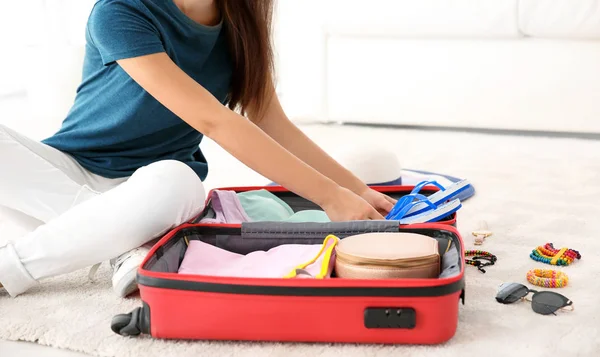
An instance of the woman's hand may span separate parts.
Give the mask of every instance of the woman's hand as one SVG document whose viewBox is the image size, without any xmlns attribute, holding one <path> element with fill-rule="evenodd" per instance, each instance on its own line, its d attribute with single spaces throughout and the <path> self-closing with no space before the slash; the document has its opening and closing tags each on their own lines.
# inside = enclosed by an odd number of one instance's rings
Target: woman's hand
<svg viewBox="0 0 600 357">
<path fill-rule="evenodd" d="M 375 210 L 371 204 L 353 192 L 340 186 L 336 191 L 332 193 L 329 199 L 322 206 L 322 207 L 332 221 L 370 220 L 382 220 L 385 218 Z"/>
<path fill-rule="evenodd" d="M 388 214 L 393 208 L 397 201 L 386 195 L 367 187 L 361 194 L 360 196 L 382 215 L 384 216 Z"/>
</svg>

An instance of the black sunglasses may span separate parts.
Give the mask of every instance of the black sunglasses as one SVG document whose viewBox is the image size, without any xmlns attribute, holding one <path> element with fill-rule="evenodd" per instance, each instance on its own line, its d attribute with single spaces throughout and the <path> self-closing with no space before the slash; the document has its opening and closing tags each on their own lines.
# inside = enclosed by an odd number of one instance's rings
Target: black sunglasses
<svg viewBox="0 0 600 357">
<path fill-rule="evenodd" d="M 572 311 L 574 309 L 572 301 L 560 294 L 548 291 L 540 291 L 532 290 L 521 284 L 517 283 L 504 283 L 499 287 L 496 299 L 499 303 L 510 304 L 519 300 L 523 300 L 531 301 L 533 311 L 543 315 L 555 314 L 556 310 L 568 310 Z M 531 300 L 526 298 L 529 293 L 533 293 Z"/>
</svg>

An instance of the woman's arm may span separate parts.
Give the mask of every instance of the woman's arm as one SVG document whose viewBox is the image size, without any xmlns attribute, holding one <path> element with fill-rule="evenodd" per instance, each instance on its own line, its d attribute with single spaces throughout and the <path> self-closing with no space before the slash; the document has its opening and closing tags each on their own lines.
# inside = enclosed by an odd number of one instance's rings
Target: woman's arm
<svg viewBox="0 0 600 357">
<path fill-rule="evenodd" d="M 162 104 L 197 130 L 210 138 L 243 163 L 264 176 L 279 183 L 299 195 L 321 206 L 332 220 L 379 219 L 383 218 L 364 200 L 341 187 L 336 183 L 293 155 L 247 119 L 225 107 L 205 89 L 186 74 L 163 52 L 119 61 L 118 63 L 137 83 Z"/>
<path fill-rule="evenodd" d="M 273 95 L 269 101 L 263 117 L 255 121 L 260 128 L 271 137 L 296 156 L 314 168 L 340 185 L 360 195 L 367 187 L 363 182 L 333 159 L 290 121 L 285 114 L 276 95 Z"/>
<path fill-rule="evenodd" d="M 324 151 L 289 120 L 283 110 L 277 97 L 274 92 L 272 96 L 262 118 L 255 120 L 261 129 L 293 154 L 314 168 L 340 185 L 354 192 L 365 199 L 381 212 L 389 212 L 393 207 L 395 201 L 387 196 L 376 193 L 372 190 L 363 182 L 348 170 L 342 166 Z"/>
</svg>

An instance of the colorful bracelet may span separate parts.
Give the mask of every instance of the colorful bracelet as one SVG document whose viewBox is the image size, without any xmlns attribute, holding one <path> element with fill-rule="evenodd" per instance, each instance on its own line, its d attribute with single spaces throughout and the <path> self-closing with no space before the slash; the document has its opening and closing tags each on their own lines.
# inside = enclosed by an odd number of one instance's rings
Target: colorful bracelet
<svg viewBox="0 0 600 357">
<path fill-rule="evenodd" d="M 538 247 L 531 252 L 530 257 L 531 259 L 547 264 L 561 266 L 567 266 L 574 262 L 576 258 L 577 259 L 581 259 L 581 256 L 579 252 L 573 249 L 563 248 L 559 250 L 554 248 L 553 243 L 547 243 L 546 245 Z"/>
<path fill-rule="evenodd" d="M 465 259 L 465 263 L 473 266 L 477 267 L 480 272 L 485 273 L 486 271 L 482 268 L 490 265 L 494 265 L 497 260 L 496 256 L 488 252 L 480 250 L 466 250 L 465 253 L 465 257 L 469 256 L 473 256 L 473 260 Z M 480 260 L 486 260 L 489 262 L 484 263 Z"/>
<path fill-rule="evenodd" d="M 564 273 L 560 271 L 551 270 L 543 269 L 531 269 L 527 274 L 527 279 L 531 284 L 542 287 L 551 288 L 559 288 L 567 286 L 568 282 L 568 276 Z"/>
</svg>

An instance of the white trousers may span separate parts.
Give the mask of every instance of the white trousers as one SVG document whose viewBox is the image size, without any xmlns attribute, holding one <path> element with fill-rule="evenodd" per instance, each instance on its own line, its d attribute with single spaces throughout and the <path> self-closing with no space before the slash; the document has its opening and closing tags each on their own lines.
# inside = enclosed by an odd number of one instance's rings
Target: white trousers
<svg viewBox="0 0 600 357">
<path fill-rule="evenodd" d="M 122 179 L 109 179 L 93 174 L 82 167 L 70 156 L 42 143 L 29 139 L 5 127 L 0 124 L 0 205 L 19 212 L 43 222 L 39 227 L 23 236 L 0 246 L 0 282 L 11 296 L 17 296 L 37 284 L 40 279 L 70 272 L 112 259 L 159 236 L 199 214 L 203 208 L 206 194 L 202 182 L 192 169 L 180 162 L 170 160 L 157 162 L 137 170 L 131 177 Z"/>
</svg>

